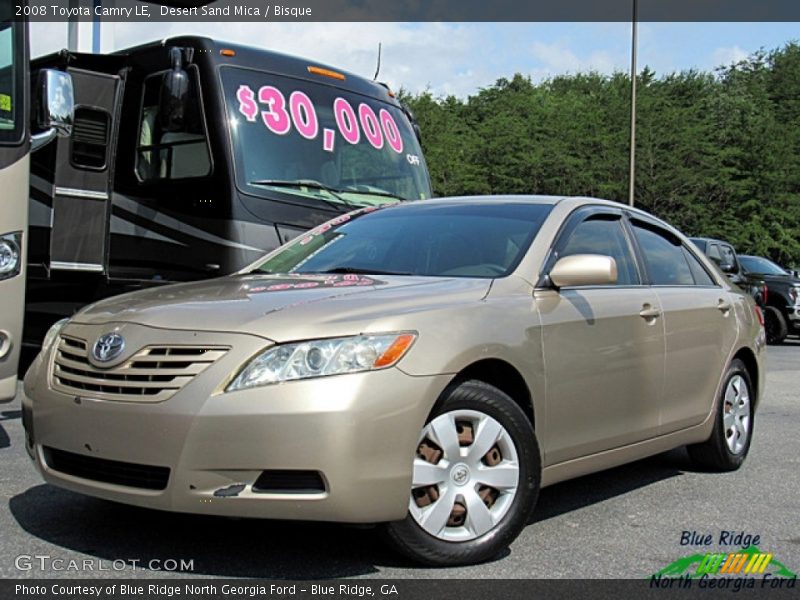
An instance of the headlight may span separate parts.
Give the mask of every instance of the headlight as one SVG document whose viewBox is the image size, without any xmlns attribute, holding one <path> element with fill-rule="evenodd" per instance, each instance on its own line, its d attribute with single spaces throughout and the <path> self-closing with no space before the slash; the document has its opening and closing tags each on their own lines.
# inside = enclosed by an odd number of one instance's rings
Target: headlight
<svg viewBox="0 0 800 600">
<path fill-rule="evenodd" d="M 56 322 L 48 331 L 43 342 L 41 351 L 46 352 L 57 340 L 61 331 L 68 321 L 67 317 Z"/>
<path fill-rule="evenodd" d="M 232 391 L 287 381 L 333 375 L 383 369 L 394 365 L 403 357 L 416 338 L 416 333 L 404 332 L 391 334 L 365 335 L 291 343 L 274 346 L 251 360 L 228 387 L 225 391 Z"/>
<path fill-rule="evenodd" d="M 796 287 L 790 287 L 788 293 L 789 297 L 793 303 L 797 304 L 798 296 L 800 296 L 800 288 Z"/>
<path fill-rule="evenodd" d="M 0 236 L 0 280 L 12 278 L 20 273 L 21 261 L 21 233 L 14 233 Z"/>
</svg>

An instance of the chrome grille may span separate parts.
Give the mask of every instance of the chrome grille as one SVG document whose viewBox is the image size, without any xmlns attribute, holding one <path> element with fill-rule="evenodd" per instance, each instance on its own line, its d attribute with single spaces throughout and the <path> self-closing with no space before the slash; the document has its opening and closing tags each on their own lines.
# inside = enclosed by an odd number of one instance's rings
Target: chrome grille
<svg viewBox="0 0 800 600">
<path fill-rule="evenodd" d="M 84 340 L 62 335 L 57 348 L 53 368 L 53 389 L 67 393 L 78 395 L 89 395 L 101 399 L 146 402 L 159 402 L 168 399 L 227 352 L 228 348 L 203 346 L 168 346 L 154 345 L 143 348 L 123 363 L 113 368 L 100 369 L 91 364 L 88 357 L 88 343 Z"/>
</svg>

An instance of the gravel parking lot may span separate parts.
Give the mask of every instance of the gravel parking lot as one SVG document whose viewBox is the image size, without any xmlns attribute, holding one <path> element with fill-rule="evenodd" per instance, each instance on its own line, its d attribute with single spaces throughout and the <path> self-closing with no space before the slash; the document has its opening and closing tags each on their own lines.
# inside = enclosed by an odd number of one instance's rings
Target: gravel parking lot
<svg viewBox="0 0 800 600">
<path fill-rule="evenodd" d="M 694 471 L 684 450 L 678 450 L 543 490 L 533 521 L 506 554 L 487 564 L 465 568 L 429 569 L 413 566 L 385 549 L 375 530 L 324 524 L 291 523 L 181 515 L 144 510 L 79 496 L 44 484 L 25 455 L 19 400 L 0 406 L 0 577 L 132 577 L 165 577 L 177 576 L 169 570 L 183 562 L 193 568 L 177 577 L 255 577 L 311 579 L 345 577 L 418 578 L 434 577 L 501 578 L 641 578 L 657 571 L 678 558 L 704 549 L 679 544 L 684 531 L 713 535 L 715 550 L 720 534 L 727 531 L 760 537 L 759 547 L 796 572 L 800 569 L 800 462 L 798 440 L 800 424 L 800 342 L 794 340 L 768 350 L 768 386 L 755 422 L 755 436 L 749 459 L 740 471 L 724 475 Z"/>
</svg>

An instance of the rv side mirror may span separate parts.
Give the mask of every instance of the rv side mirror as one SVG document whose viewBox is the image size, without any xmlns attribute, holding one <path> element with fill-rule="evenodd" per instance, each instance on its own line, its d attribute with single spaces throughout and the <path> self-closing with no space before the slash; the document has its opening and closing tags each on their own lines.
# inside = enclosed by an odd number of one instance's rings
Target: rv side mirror
<svg viewBox="0 0 800 600">
<path fill-rule="evenodd" d="M 34 96 L 34 126 L 41 132 L 32 136 L 32 150 L 38 149 L 58 136 L 67 137 L 71 135 L 74 116 L 74 94 L 72 77 L 69 73 L 52 69 L 43 69 L 39 73 Z"/>
<path fill-rule="evenodd" d="M 417 139 L 417 141 L 421 143 L 421 129 L 415 116 L 413 112 L 405 103 L 401 104 L 403 111 L 407 117 L 412 127 L 412 129 Z"/>
<path fill-rule="evenodd" d="M 172 48 L 170 52 L 172 69 L 164 74 L 160 95 L 159 109 L 160 123 L 163 131 L 171 132 L 183 131 L 186 106 L 189 88 L 189 77 L 187 73 L 182 67 L 182 52 L 180 48 Z"/>
</svg>

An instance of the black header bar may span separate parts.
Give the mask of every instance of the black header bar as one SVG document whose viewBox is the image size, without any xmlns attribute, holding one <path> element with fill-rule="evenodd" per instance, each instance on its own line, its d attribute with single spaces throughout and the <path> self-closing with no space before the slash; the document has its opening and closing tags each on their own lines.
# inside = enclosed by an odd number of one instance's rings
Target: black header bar
<svg viewBox="0 0 800 600">
<path fill-rule="evenodd" d="M 115 22 L 364 22 L 628 22 L 632 20 L 634 2 L 638 3 L 638 22 L 800 22 L 800 2 L 796 0 L 287 0 L 276 2 L 268 0 L 165 0 L 150 2 L 135 0 L 4 0 L 12 3 L 14 19 L 28 18 L 32 21 L 65 21 L 69 20 Z"/>
</svg>

